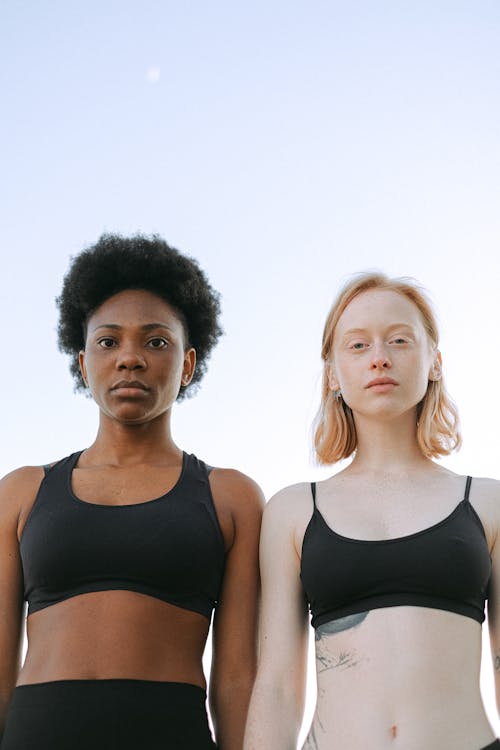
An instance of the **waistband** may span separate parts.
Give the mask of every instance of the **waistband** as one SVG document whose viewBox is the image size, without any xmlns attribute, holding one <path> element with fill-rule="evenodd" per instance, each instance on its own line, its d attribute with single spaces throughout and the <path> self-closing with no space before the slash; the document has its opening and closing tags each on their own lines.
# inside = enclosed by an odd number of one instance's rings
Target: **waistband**
<svg viewBox="0 0 500 750">
<path fill-rule="evenodd" d="M 146 693 L 153 697 L 157 695 L 159 699 L 163 700 L 167 697 L 181 696 L 186 699 L 190 697 L 194 700 L 200 701 L 206 701 L 206 690 L 202 687 L 191 683 L 121 678 L 107 678 L 105 679 L 69 679 L 49 681 L 17 685 L 14 692 L 18 694 L 44 692 L 60 693 L 66 695 L 70 692 L 78 692 L 94 694 L 99 693 L 132 693 L 137 692 Z"/>
<path fill-rule="evenodd" d="M 171 748 L 178 750 L 215 750 L 206 709 L 206 691 L 200 686 L 188 683 L 113 678 L 93 680 L 78 679 L 60 680 L 19 685 L 15 688 L 7 714 L 5 730 L 0 746 L 1 750 L 17 750 L 28 748 L 32 750 L 115 750 L 157 750 Z"/>
</svg>

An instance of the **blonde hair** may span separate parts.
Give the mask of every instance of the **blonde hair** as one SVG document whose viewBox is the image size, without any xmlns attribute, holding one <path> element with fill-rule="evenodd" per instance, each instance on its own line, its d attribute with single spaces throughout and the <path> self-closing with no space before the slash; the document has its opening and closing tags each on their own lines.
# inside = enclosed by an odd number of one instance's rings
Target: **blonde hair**
<svg viewBox="0 0 500 750">
<path fill-rule="evenodd" d="M 342 398 L 337 398 L 330 387 L 329 374 L 335 330 L 340 317 L 351 301 L 362 292 L 374 289 L 390 290 L 403 295 L 416 305 L 420 312 L 425 330 L 433 348 L 437 349 L 439 337 L 437 323 L 431 304 L 424 290 L 412 279 L 407 277 L 391 278 L 380 272 L 365 272 L 357 275 L 341 289 L 329 312 L 324 328 L 321 354 L 323 361 L 322 393 L 320 406 L 314 422 L 314 446 L 319 464 L 330 464 L 351 456 L 357 447 L 357 435 L 352 411 Z M 447 392 L 442 379 L 429 381 L 426 393 L 417 407 L 417 440 L 424 456 L 431 458 L 447 455 L 460 447 L 462 441 L 459 428 L 459 418 L 457 408 Z"/>
</svg>

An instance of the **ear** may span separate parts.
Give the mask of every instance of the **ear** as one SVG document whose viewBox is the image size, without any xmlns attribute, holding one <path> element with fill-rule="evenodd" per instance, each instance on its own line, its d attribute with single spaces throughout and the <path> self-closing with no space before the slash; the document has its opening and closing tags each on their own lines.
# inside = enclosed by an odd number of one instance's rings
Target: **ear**
<svg viewBox="0 0 500 750">
<path fill-rule="evenodd" d="M 340 385 L 334 371 L 333 364 L 328 362 L 325 366 L 329 387 L 332 391 L 336 391 L 340 390 Z"/>
<path fill-rule="evenodd" d="M 434 360 L 429 373 L 429 381 L 437 381 L 441 379 L 442 375 L 442 357 L 440 351 L 436 349 L 436 352 Z"/>
<path fill-rule="evenodd" d="M 86 387 L 88 388 L 88 382 L 85 361 L 85 352 L 84 350 L 80 350 L 78 356 L 79 366 L 82 377 Z"/>
<path fill-rule="evenodd" d="M 190 383 L 194 374 L 195 369 L 196 365 L 196 351 L 193 347 L 185 351 L 184 358 L 183 369 L 182 373 L 181 384 L 184 388 Z"/>
</svg>

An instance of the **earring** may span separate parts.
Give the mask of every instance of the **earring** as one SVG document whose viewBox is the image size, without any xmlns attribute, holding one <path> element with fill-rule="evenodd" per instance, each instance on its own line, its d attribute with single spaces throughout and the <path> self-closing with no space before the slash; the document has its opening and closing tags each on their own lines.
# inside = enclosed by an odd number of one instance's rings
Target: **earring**
<svg viewBox="0 0 500 750">
<path fill-rule="evenodd" d="M 334 397 L 336 401 L 341 401 L 342 399 L 342 393 L 340 389 L 335 389 L 337 390 L 332 390 L 333 397 Z"/>
</svg>

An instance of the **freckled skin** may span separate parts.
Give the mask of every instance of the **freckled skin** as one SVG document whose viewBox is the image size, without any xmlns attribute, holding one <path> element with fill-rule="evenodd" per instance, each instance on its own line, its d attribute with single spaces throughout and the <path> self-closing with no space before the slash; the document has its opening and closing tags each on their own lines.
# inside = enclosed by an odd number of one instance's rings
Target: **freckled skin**
<svg viewBox="0 0 500 750">
<path fill-rule="evenodd" d="M 411 301 L 396 292 L 385 290 L 370 290 L 356 297 L 347 307 L 340 318 L 335 331 L 331 377 L 331 387 L 341 391 L 342 397 L 358 417 L 393 417 L 405 413 L 422 399 L 427 389 L 431 368 L 436 355 L 429 343 L 419 311 Z M 380 392 L 366 387 L 372 379 L 381 376 L 392 377 L 398 384 L 387 392 Z"/>
<path fill-rule="evenodd" d="M 437 348 L 433 316 L 413 302 L 410 295 L 381 287 L 361 292 L 348 303 L 332 329 L 326 326 L 323 351 L 325 359 L 323 403 L 324 450 L 320 457 L 327 464 L 329 451 L 338 460 L 343 445 L 327 448 L 328 436 L 335 443 L 335 425 L 329 434 L 328 417 L 351 420 L 352 462 L 320 483 L 319 510 L 331 532 L 352 542 L 352 559 L 329 558 L 325 577 L 345 581 L 342 594 L 347 600 L 350 575 L 363 580 L 363 571 L 356 564 L 356 543 L 391 542 L 392 560 L 377 582 L 380 600 L 370 612 L 322 625 L 315 634 L 317 682 L 316 712 L 302 750 L 353 750 L 357 748 L 388 750 L 396 746 L 437 750 L 486 747 L 494 739 L 482 701 L 477 678 L 481 660 L 481 623 L 451 609 L 405 603 L 390 605 L 392 574 L 399 565 L 398 548 L 404 539 L 435 527 L 447 532 L 442 520 L 451 517 L 463 497 L 465 478 L 446 469 L 429 457 L 440 453 L 425 446 L 419 416 L 435 420 L 435 434 L 450 438 L 449 447 L 460 444 L 458 431 L 441 429 L 428 408 L 419 407 L 428 394 L 424 407 L 432 407 L 441 387 L 433 384 L 441 379 L 441 356 Z M 313 590 L 305 592 L 297 560 L 306 550 L 303 537 L 310 524 L 312 508 L 310 484 L 305 482 L 283 489 L 267 503 L 261 547 L 263 578 L 263 620 L 266 624 L 261 663 L 250 714 L 247 750 L 288 750 L 295 746 L 303 685 L 305 677 L 307 637 L 307 611 L 303 600 L 317 601 Z M 471 504 L 481 521 L 493 564 L 493 594 L 488 603 L 488 616 L 497 669 L 500 674 L 500 562 L 500 550 L 495 542 L 500 524 L 499 482 L 474 478 Z M 440 581 L 439 560 L 436 564 L 436 583 L 443 583 L 443 600 L 449 601 L 445 578 Z M 335 603 L 322 591 L 321 604 L 335 612 Z M 312 558 L 319 569 L 323 561 L 318 553 Z M 460 657 L 460 679 L 456 679 L 458 653 Z M 336 320 L 334 307 L 328 321 Z M 353 586 L 353 602 L 359 600 Z M 500 684 L 496 689 L 500 706 Z M 431 573 L 429 589 L 434 590 Z"/>
</svg>

